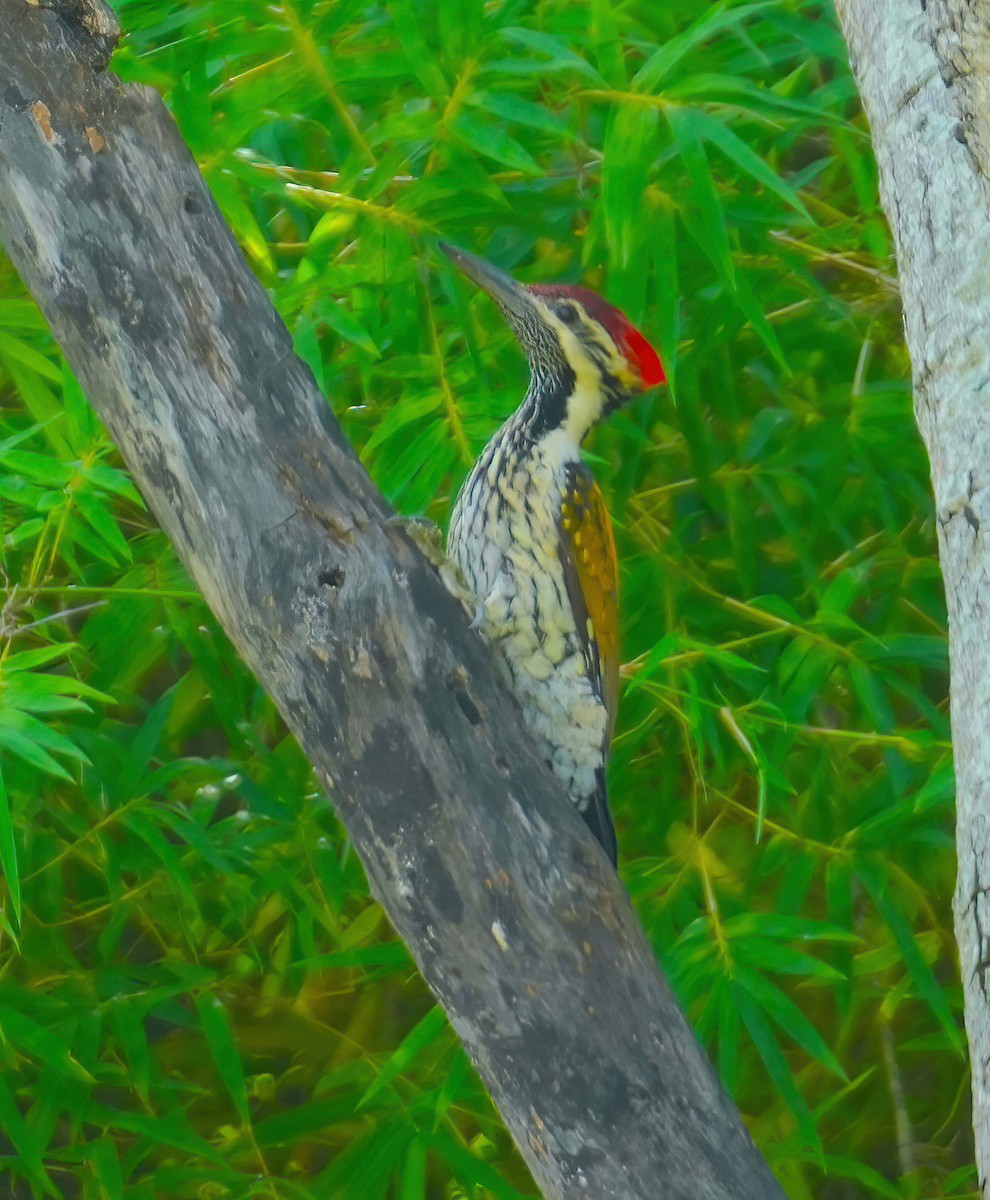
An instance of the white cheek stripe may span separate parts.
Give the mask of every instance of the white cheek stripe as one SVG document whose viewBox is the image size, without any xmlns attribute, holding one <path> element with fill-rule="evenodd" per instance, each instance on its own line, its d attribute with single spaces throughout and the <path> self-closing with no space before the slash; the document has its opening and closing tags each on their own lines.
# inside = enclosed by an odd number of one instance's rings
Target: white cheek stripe
<svg viewBox="0 0 990 1200">
<path fill-rule="evenodd" d="M 590 429 L 601 417 L 606 398 L 603 390 L 600 369 L 576 333 L 557 317 L 547 304 L 537 297 L 534 297 L 542 311 L 543 318 L 556 332 L 567 360 L 575 375 L 574 389 L 568 400 L 567 412 L 561 427 L 567 433 L 574 444 L 579 446 Z M 614 360 L 614 347 L 605 344 L 597 329 L 586 326 L 610 356 Z M 615 360 L 615 372 L 619 375 L 624 365 L 621 360 Z"/>
<path fill-rule="evenodd" d="M 600 419 L 605 402 L 605 398 L 601 383 L 601 372 L 573 331 L 565 329 L 562 342 L 565 353 L 575 374 L 575 387 L 568 400 L 567 413 L 563 425 L 579 445 L 592 426 Z"/>
</svg>

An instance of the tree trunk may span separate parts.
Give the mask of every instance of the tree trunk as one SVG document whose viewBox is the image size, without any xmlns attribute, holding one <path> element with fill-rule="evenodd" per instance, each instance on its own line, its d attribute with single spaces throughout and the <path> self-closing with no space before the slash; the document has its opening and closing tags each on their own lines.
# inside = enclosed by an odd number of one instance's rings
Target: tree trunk
<svg viewBox="0 0 990 1200">
<path fill-rule="evenodd" d="M 930 455 L 941 559 L 949 612 L 952 726 L 957 783 L 958 879 L 954 904 L 972 1069 L 974 1124 L 981 1191 L 990 1177 L 990 1010 L 987 973 L 990 964 L 990 454 L 990 8 L 959 0 L 838 0 L 838 8 L 872 133 L 880 172 L 880 194 L 895 238 L 907 340 L 913 367 L 916 418 Z"/>
<path fill-rule="evenodd" d="M 99 0 L 0 0 L 0 235 L 160 522 L 237 648 L 271 694 L 325 784 L 365 865 L 372 888 L 444 1007 L 547 1197 L 769 1200 L 782 1195 L 711 1069 L 661 975 L 618 880 L 526 738 L 515 704 L 495 678 L 490 652 L 392 517 L 343 437 L 260 285 L 250 273 L 157 93 L 121 84 L 104 70 L 116 33 L 113 17 Z"/>
</svg>

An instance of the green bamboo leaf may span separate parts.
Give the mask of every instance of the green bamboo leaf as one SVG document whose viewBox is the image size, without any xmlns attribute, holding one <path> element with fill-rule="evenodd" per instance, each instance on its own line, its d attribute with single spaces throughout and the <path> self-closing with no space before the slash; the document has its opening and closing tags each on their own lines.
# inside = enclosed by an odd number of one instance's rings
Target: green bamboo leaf
<svg viewBox="0 0 990 1200">
<path fill-rule="evenodd" d="M 204 1159 L 218 1167 L 225 1167 L 225 1159 L 209 1142 L 189 1131 L 180 1112 L 161 1117 L 151 1116 L 136 1112 L 126 1112 L 110 1108 L 91 1102 L 86 1108 L 86 1117 L 95 1124 L 131 1133 L 146 1141 L 149 1147 L 165 1145 L 190 1156 L 193 1160 Z"/>
<path fill-rule="evenodd" d="M 794 415 L 789 409 L 773 407 L 769 407 L 757 413 L 750 426 L 749 433 L 741 455 L 742 461 L 751 462 L 759 460 L 770 441 L 778 431 L 785 431 L 794 425 Z"/>
<path fill-rule="evenodd" d="M 776 0 L 763 0 L 757 3 L 735 5 L 728 0 L 706 6 L 700 18 L 680 34 L 666 40 L 647 60 L 634 77 L 633 84 L 637 91 L 649 94 L 656 92 L 680 60 L 697 46 L 727 29 L 740 25 L 750 17 L 775 5 Z"/>
<path fill-rule="evenodd" d="M 80 513 L 73 516 L 67 523 L 68 534 L 62 545 L 62 557 L 69 560 L 75 547 L 83 549 L 99 561 L 115 569 L 119 568 L 121 561 L 121 555 L 109 547 L 105 539 L 95 532 Z"/>
<path fill-rule="evenodd" d="M 779 175 L 726 125 L 700 110 L 695 110 L 694 115 L 695 128 L 700 136 L 723 152 L 747 174 L 781 199 L 810 223 L 814 222 L 800 198 L 790 185 Z"/>
<path fill-rule="evenodd" d="M 430 1146 L 442 1160 L 448 1164 L 465 1187 L 486 1189 L 499 1200 L 529 1200 L 524 1195 L 509 1185 L 500 1174 L 470 1152 L 442 1129 L 436 1129 L 429 1137 Z"/>
<path fill-rule="evenodd" d="M 648 224 L 643 221 L 643 205 L 652 167 L 659 150 L 659 116 L 653 108 L 617 107 L 611 114 L 607 125 L 603 151 L 602 176 L 602 203 L 613 261 L 620 267 L 626 267 L 641 258 L 644 245 L 650 233 Z"/>
<path fill-rule="evenodd" d="M 139 793 L 142 783 L 146 778 L 173 708 L 177 692 L 177 686 L 164 692 L 150 709 L 140 728 L 135 733 L 122 762 L 117 787 L 121 799 L 128 799 Z"/>
<path fill-rule="evenodd" d="M 42 314 L 35 303 L 29 299 L 0 299 L 0 327 L 8 329 L 22 329 L 36 332 L 47 331 L 47 325 Z"/>
<path fill-rule="evenodd" d="M 414 1138 L 409 1145 L 402 1168 L 399 1200 L 426 1200 L 426 1170 L 427 1148 L 425 1143 L 418 1138 Z"/>
<path fill-rule="evenodd" d="M 54 363 L 36 350 L 26 342 L 9 334 L 0 331 L 0 357 L 11 359 L 21 364 L 37 375 L 52 382 L 62 384 L 62 370 L 59 364 Z"/>
<path fill-rule="evenodd" d="M 957 1189 L 961 1189 L 960 1198 L 964 1192 L 968 1198 L 970 1193 L 976 1194 L 978 1189 L 978 1180 L 975 1166 L 971 1163 L 967 1163 L 953 1171 L 946 1177 L 943 1185 L 945 1197 L 951 1197 Z"/>
<path fill-rule="evenodd" d="M 42 1157 L 43 1147 L 38 1144 L 37 1132 L 31 1129 L 25 1121 L 10 1089 L 4 1079 L 0 1077 L 0 1126 L 20 1157 L 21 1165 L 36 1187 L 46 1195 L 58 1198 L 62 1193 L 56 1190 L 45 1169 Z"/>
<path fill-rule="evenodd" d="M 45 522 L 43 518 L 36 518 L 25 521 L 15 526 L 4 540 L 8 548 L 13 549 L 25 542 L 37 538 L 45 528 Z"/>
<path fill-rule="evenodd" d="M 88 448 L 105 436 L 99 421 L 84 394 L 81 387 L 67 364 L 63 363 L 62 372 L 62 398 L 65 422 L 69 442 L 75 453 L 81 452 L 83 447 Z"/>
<path fill-rule="evenodd" d="M 38 745 L 36 741 L 8 724 L 9 714 L 0 713 L 0 745 L 38 770 L 72 783 L 72 776 L 54 758 Z"/>
<path fill-rule="evenodd" d="M 323 297 L 313 303 L 311 310 L 313 316 L 318 320 L 323 322 L 335 332 L 373 357 L 378 358 L 381 352 L 365 328 L 353 313 L 344 304 L 335 302 L 332 298 Z"/>
<path fill-rule="evenodd" d="M 703 72 L 671 82 L 663 94 L 672 100 L 709 105 L 731 105 L 736 112 L 743 112 L 759 120 L 771 121 L 779 129 L 788 118 L 804 117 L 807 124 L 844 127 L 843 119 L 826 108 L 785 96 L 770 88 L 755 85 L 746 78 Z"/>
<path fill-rule="evenodd" d="M 250 207 L 245 201 L 238 184 L 232 175 L 224 171 L 206 169 L 205 177 L 212 193 L 226 220 L 257 270 L 267 276 L 275 275 L 275 265 L 266 237 Z"/>
<path fill-rule="evenodd" d="M 52 423 L 52 418 L 47 421 L 40 421 L 25 428 L 19 429 L 0 441 L 0 461 L 5 461 L 7 453 L 40 433 L 47 432 L 48 428 Z"/>
<path fill-rule="evenodd" d="M 96 1082 L 87 1070 L 72 1056 L 68 1046 L 60 1041 L 60 1034 L 49 1027 L 43 1026 L 26 1014 L 3 1003 L 0 1007 L 0 1036 L 4 1043 L 20 1053 L 29 1055 L 50 1067 L 60 1076 L 66 1075 L 92 1083 Z"/>
<path fill-rule="evenodd" d="M 226 855 L 184 810 L 179 814 L 163 808 L 158 815 L 160 823 L 170 830 L 175 839 L 181 840 L 197 851 L 203 861 L 210 864 L 220 875 L 235 875 L 241 864 L 232 856 Z M 158 791 L 172 779 L 178 779 L 201 766 L 201 759 L 187 762 L 171 763 L 168 767 L 147 777 L 147 782 L 154 785 L 149 787 L 149 792 Z"/>
<path fill-rule="evenodd" d="M 590 9 L 591 20 L 590 24 L 591 42 L 600 72 L 611 88 L 621 88 L 626 85 L 627 73 L 623 40 L 615 7 L 610 0 L 591 0 Z"/>
<path fill-rule="evenodd" d="M 935 670 L 946 670 L 948 665 L 948 648 L 946 638 L 942 636 L 916 634 L 886 635 L 881 641 L 872 640 L 857 649 L 863 659 L 890 664 L 914 664 Z"/>
<path fill-rule="evenodd" d="M 21 899 L 20 878 L 14 828 L 9 798 L 4 782 L 1 763 L 0 765 L 0 865 L 13 909 L 15 925 L 20 928 L 21 920 Z"/>
<path fill-rule="evenodd" d="M 475 152 L 529 175 L 538 175 L 542 169 L 530 153 L 500 126 L 476 116 L 470 112 L 462 111 L 451 121 L 450 130 L 458 139 Z"/>
<path fill-rule="evenodd" d="M 810 12 L 807 17 L 800 16 L 797 11 L 789 11 L 783 6 L 778 5 L 766 14 L 765 18 L 770 27 L 795 40 L 800 47 L 802 66 L 806 61 L 809 53 L 837 61 L 844 66 L 848 56 L 848 47 L 838 26 L 817 20 Z"/>
<path fill-rule="evenodd" d="M 243 1124 L 251 1123 L 243 1067 L 237 1046 L 225 1008 L 215 994 L 203 992 L 196 997 L 195 1001 L 203 1032 L 223 1083 L 233 1102 Z"/>
<path fill-rule="evenodd" d="M 47 723 L 43 722 L 26 712 L 0 706 L 0 728 L 7 733 L 15 732 L 29 738 L 37 745 L 53 753 L 62 754 L 82 763 L 89 763 L 89 759 L 77 744 Z"/>
<path fill-rule="evenodd" d="M 845 1072 L 818 1032 L 797 1006 L 773 983 L 757 971 L 740 963 L 736 963 L 733 978 L 780 1028 L 810 1055 L 825 1066 L 845 1082 L 849 1082 Z"/>
<path fill-rule="evenodd" d="M 440 1006 L 435 1006 L 423 1017 L 402 1041 L 383 1066 L 376 1077 L 358 1101 L 358 1109 L 363 1108 L 399 1075 L 407 1070 L 422 1051 L 435 1042 L 442 1036 L 447 1028 L 446 1016 Z"/>
<path fill-rule="evenodd" d="M 112 551 L 125 561 L 129 563 L 132 559 L 131 549 L 111 514 L 101 501 L 91 494 L 79 490 L 75 495 L 75 504 L 82 516 Z"/>
<path fill-rule="evenodd" d="M 864 856 L 857 859 L 855 870 L 881 916 L 891 930 L 905 967 L 920 995 L 927 1003 L 946 1034 L 955 1053 L 962 1056 L 964 1052 L 962 1039 L 944 994 L 918 947 L 913 932 L 889 894 L 889 883 L 881 866 L 874 860 Z"/>
<path fill-rule="evenodd" d="M 904 1193 L 872 1167 L 849 1158 L 826 1154 L 822 1158 L 806 1156 L 799 1153 L 797 1157 L 800 1161 L 821 1162 L 829 1176 L 852 1180 L 874 1194 L 887 1197 L 891 1200 L 903 1200 Z"/>
<path fill-rule="evenodd" d="M 144 843 L 165 869 L 166 876 L 169 882 L 183 898 L 189 912 L 195 914 L 199 914 L 199 905 L 195 889 L 189 874 L 179 856 L 158 827 L 138 812 L 129 810 L 120 819 L 122 825 Z"/>
<path fill-rule="evenodd" d="M 477 89 L 468 96 L 466 102 L 503 120 L 526 126 L 569 141 L 574 135 L 561 118 L 544 107 L 509 92 L 496 92 L 486 89 Z"/>
<path fill-rule="evenodd" d="M 779 340 L 762 307 L 757 300 L 745 275 L 737 274 L 734 280 L 734 292 L 736 302 L 767 349 L 785 373 L 790 373 L 790 369 Z"/>
<path fill-rule="evenodd" d="M 471 1067 L 466 1055 L 459 1047 L 455 1046 L 453 1052 L 453 1060 L 445 1075 L 444 1081 L 436 1099 L 434 1127 L 438 1127 L 445 1118 L 452 1105 L 459 1102 L 470 1088 L 472 1077 Z"/>
<path fill-rule="evenodd" d="M 733 915 L 724 922 L 725 936 L 731 939 L 753 936 L 793 940 L 820 940 L 834 942 L 861 943 L 862 939 L 846 927 L 814 919 L 778 913 L 746 912 Z"/>
<path fill-rule="evenodd" d="M 86 1158 L 101 1189 L 101 1200 L 124 1200 L 123 1176 L 117 1148 L 110 1138 L 100 1138 L 88 1142 L 86 1148 Z"/>
<path fill-rule="evenodd" d="M 734 983 L 733 991 L 740 1016 L 775 1086 L 795 1117 L 802 1138 L 816 1153 L 821 1154 L 820 1143 L 812 1115 L 799 1092 L 785 1058 L 759 1005 L 744 987 Z"/>
<path fill-rule="evenodd" d="M 39 647 L 34 649 L 11 654 L 4 658 L 2 665 L 3 674 L 7 675 L 16 671 L 26 671 L 38 666 L 46 665 L 70 654 L 78 648 L 77 643 L 71 642 Z"/>
<path fill-rule="evenodd" d="M 756 938 L 734 940 L 732 950 L 734 959 L 760 970 L 779 974 L 800 976 L 822 980 L 840 982 L 844 980 L 843 974 L 820 959 L 772 940 Z"/>
<path fill-rule="evenodd" d="M 350 920 L 341 937 L 341 947 L 347 951 L 374 935 L 382 924 L 383 918 L 383 913 L 380 907 L 375 903 L 366 903 L 362 910 Z"/>
<path fill-rule="evenodd" d="M 739 1048 L 741 1025 L 740 1016 L 731 989 L 724 980 L 720 980 L 717 991 L 718 1019 L 718 1067 L 720 1078 L 730 1095 L 735 1094 L 737 1087 L 740 1062 Z"/>
<path fill-rule="evenodd" d="M 457 463 L 456 448 L 452 445 L 447 424 L 439 421 L 430 424 L 415 437 L 409 439 L 404 449 L 391 464 L 391 471 L 396 483 L 386 486 L 386 497 L 393 506 L 408 512 L 422 512 L 434 493 L 437 474 L 449 475 Z M 424 481 L 435 485 L 431 487 L 425 486 Z"/>
<path fill-rule="evenodd" d="M 114 698 L 108 694 L 100 691 L 84 681 L 72 677 L 45 674 L 34 672 L 23 672 L 10 679 L 5 691 L 6 699 L 15 707 L 19 706 L 22 698 L 54 695 L 84 697 L 106 704 L 115 704 Z"/>
<path fill-rule="evenodd" d="M 802 639 L 797 639 L 780 658 L 778 665 L 781 689 L 780 697 L 786 716 L 795 722 L 804 720 L 811 703 L 818 696 L 835 667 L 838 654 L 830 647 Z"/>
<path fill-rule="evenodd" d="M 604 85 L 605 81 L 593 67 L 569 46 L 567 40 L 553 34 L 516 26 L 502 28 L 499 32 L 500 38 L 521 47 L 539 57 L 527 63 L 521 56 L 515 65 L 517 70 L 525 69 L 532 72 L 573 72 L 595 83 Z M 491 62 L 487 64 L 488 71 L 513 69 L 501 60 L 497 63 Z"/>
<path fill-rule="evenodd" d="M 116 1038 L 126 1058 L 130 1082 L 144 1103 L 148 1104 L 150 1096 L 151 1057 L 142 1016 L 131 999 L 122 997 L 111 1007 L 111 1018 Z"/>
<path fill-rule="evenodd" d="M 925 782 L 914 796 L 914 807 L 917 812 L 924 812 L 933 807 L 940 806 L 948 807 L 955 799 L 955 773 L 952 759 L 948 757 L 936 765 Z"/>
<path fill-rule="evenodd" d="M 644 685 L 670 655 L 680 653 L 684 645 L 684 639 L 680 634 L 668 633 L 659 639 L 650 649 L 627 685 L 627 690 L 633 690 Z"/>
<path fill-rule="evenodd" d="M 408 968 L 410 964 L 409 953 L 403 943 L 391 942 L 373 946 L 357 947 L 344 951 L 321 954 L 299 960 L 298 965 L 313 969 L 346 968 L 362 966 Z"/>
<path fill-rule="evenodd" d="M 703 248 L 723 280 L 734 292 L 736 288 L 736 276 L 733 264 L 724 215 L 698 128 L 695 110 L 671 106 L 665 108 L 664 112 L 691 183 L 690 199 L 700 219 L 705 232 Z"/>
<path fill-rule="evenodd" d="M 680 331 L 680 286 L 678 270 L 677 223 L 673 207 L 657 207 L 651 216 L 656 305 L 660 313 L 658 332 L 660 354 L 671 395 L 676 404 L 676 389 Z"/>
<path fill-rule="evenodd" d="M 253 1126 L 254 1139 L 259 1146 L 263 1147 L 284 1145 L 309 1134 L 320 1133 L 330 1127 L 353 1117 L 355 1106 L 354 1096 L 348 1093 L 327 1099 L 303 1103 L 288 1111 L 255 1122 Z"/>
<path fill-rule="evenodd" d="M 428 95 L 432 96 L 442 103 L 449 96 L 450 89 L 436 61 L 436 56 L 430 49 L 422 32 L 423 16 L 415 11 L 410 0 L 388 0 L 388 8 L 401 46 L 406 56 L 409 65 Z"/>
<path fill-rule="evenodd" d="M 410 425 L 436 412 L 442 407 L 444 400 L 443 393 L 438 390 L 430 390 L 424 395 L 404 397 L 387 412 L 363 448 L 362 457 L 366 460 L 380 447 L 404 431 Z"/>
<path fill-rule="evenodd" d="M 80 473 L 84 479 L 94 484 L 101 489 L 123 497 L 143 509 L 144 505 L 142 498 L 132 482 L 126 472 L 100 463 L 96 463 L 82 468 Z"/>
<path fill-rule="evenodd" d="M 0 462 L 9 469 L 53 487 L 61 487 L 70 482 L 75 474 L 75 468 L 71 465 L 32 451 L 14 449 L 0 450 Z"/>
<path fill-rule="evenodd" d="M 18 691 L 16 698 L 16 706 L 20 711 L 32 714 L 63 714 L 67 713 L 92 712 L 91 707 L 84 702 L 76 698 L 59 695 L 37 693 L 33 694 L 25 694 Z M 12 696 L 8 694 L 8 702 Z"/>
<path fill-rule="evenodd" d="M 346 1195 L 357 1200 L 381 1200 L 385 1197 L 390 1184 L 401 1172 L 414 1131 L 408 1120 L 388 1121 L 352 1140 L 320 1176 L 321 1191 L 328 1196 Z"/>
<path fill-rule="evenodd" d="M 47 493 L 41 488 L 31 484 L 25 479 L 11 475 L 0 475 L 0 497 L 24 508 L 39 510 Z"/>
</svg>

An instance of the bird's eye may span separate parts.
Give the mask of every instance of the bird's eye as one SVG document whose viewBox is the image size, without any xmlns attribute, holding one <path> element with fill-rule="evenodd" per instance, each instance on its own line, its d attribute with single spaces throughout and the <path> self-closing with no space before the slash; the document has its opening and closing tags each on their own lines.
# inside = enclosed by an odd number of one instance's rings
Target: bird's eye
<svg viewBox="0 0 990 1200">
<path fill-rule="evenodd" d="M 575 305 L 566 301 L 556 306 L 556 315 L 568 325 L 573 325 L 578 323 L 580 319 L 579 312 Z"/>
</svg>

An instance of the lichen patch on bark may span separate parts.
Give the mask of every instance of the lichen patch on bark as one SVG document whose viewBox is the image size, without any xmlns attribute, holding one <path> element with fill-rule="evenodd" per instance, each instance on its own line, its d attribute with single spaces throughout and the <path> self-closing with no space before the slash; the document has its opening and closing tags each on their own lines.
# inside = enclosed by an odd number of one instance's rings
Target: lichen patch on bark
<svg viewBox="0 0 990 1200">
<path fill-rule="evenodd" d="M 61 139 L 52 127 L 51 120 L 51 113 L 47 105 L 39 99 L 29 107 L 41 135 L 48 144 L 53 146 L 57 144 Z"/>
</svg>

